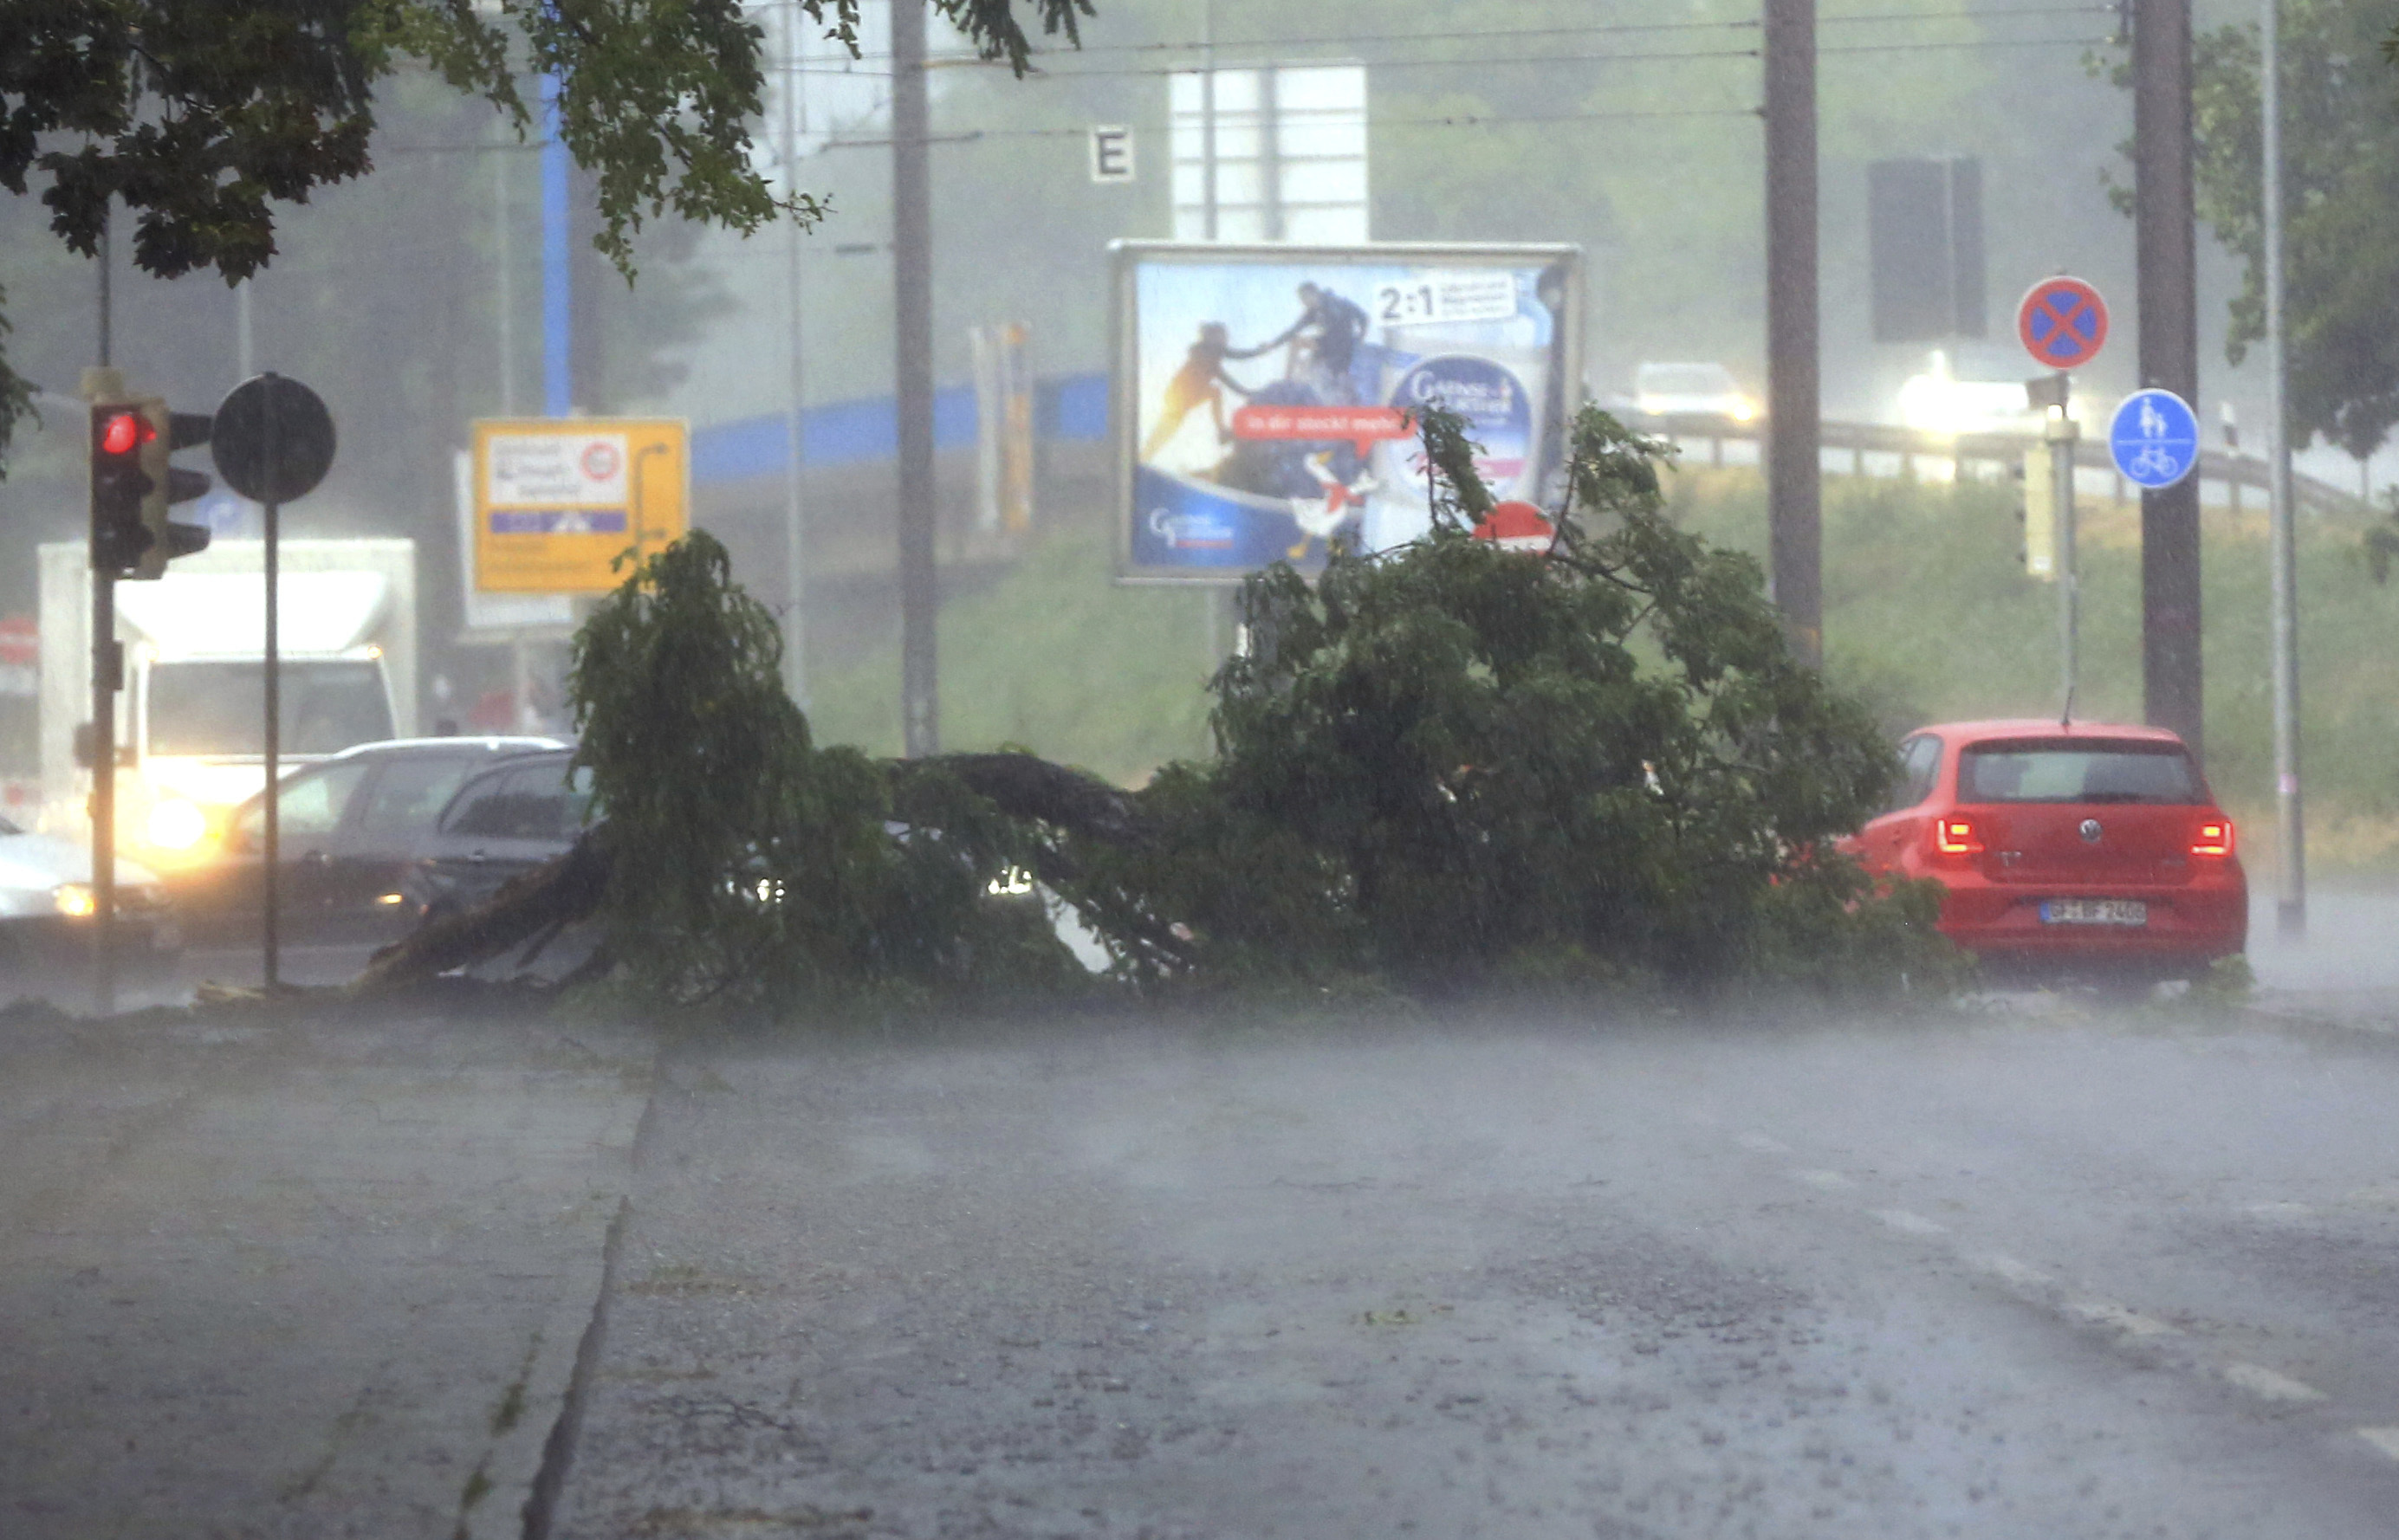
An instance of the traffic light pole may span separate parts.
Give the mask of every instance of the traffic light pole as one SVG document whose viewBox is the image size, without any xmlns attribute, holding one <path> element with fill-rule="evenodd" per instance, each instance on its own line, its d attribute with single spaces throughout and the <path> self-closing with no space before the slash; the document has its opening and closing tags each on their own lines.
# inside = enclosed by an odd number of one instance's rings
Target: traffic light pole
<svg viewBox="0 0 2399 1540">
<path fill-rule="evenodd" d="M 101 561 L 95 539 L 91 571 L 92 662 L 92 790 L 90 803 L 92 827 L 91 887 L 94 908 L 93 988 L 95 1015 L 114 1015 L 115 1001 L 115 942 L 116 796 L 115 696 L 121 688 L 122 653 L 115 635 L 115 574 Z"/>
<path fill-rule="evenodd" d="M 114 1015 L 115 1001 L 115 696 L 121 686 L 121 651 L 115 635 L 115 571 L 100 550 L 100 525 L 96 514 L 89 519 L 91 584 L 92 699 L 91 888 L 93 902 L 93 1006 L 95 1015 Z M 98 240 L 97 370 L 85 380 L 87 400 L 123 397 L 124 385 L 113 369 L 112 262 L 109 223 L 104 217 Z"/>
</svg>

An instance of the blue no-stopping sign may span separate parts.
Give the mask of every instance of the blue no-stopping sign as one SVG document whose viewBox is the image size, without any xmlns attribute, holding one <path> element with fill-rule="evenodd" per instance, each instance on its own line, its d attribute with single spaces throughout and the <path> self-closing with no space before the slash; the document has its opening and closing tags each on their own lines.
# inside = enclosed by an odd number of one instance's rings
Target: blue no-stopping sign
<svg viewBox="0 0 2399 1540">
<path fill-rule="evenodd" d="M 2158 490 L 2175 485 L 2192 473 L 2200 460 L 2200 432 L 2194 410 L 2172 391 L 2148 387 L 2127 397 L 2112 415 L 2109 430 L 2110 451 L 2116 468 L 2129 480 L 2146 490 Z"/>
</svg>

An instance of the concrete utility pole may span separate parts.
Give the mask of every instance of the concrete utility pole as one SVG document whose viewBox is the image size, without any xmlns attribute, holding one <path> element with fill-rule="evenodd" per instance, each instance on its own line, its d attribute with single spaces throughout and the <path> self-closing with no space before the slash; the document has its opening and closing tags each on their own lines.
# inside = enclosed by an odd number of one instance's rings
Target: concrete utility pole
<svg viewBox="0 0 2399 1540">
<path fill-rule="evenodd" d="M 1764 43 L 1768 317 L 1767 466 L 1770 580 L 1794 652 L 1810 665 L 1822 662 L 1820 307 L 1815 14 L 1814 0 L 1766 0 Z"/>
<path fill-rule="evenodd" d="M 2133 44 L 2139 368 L 2143 386 L 2168 389 L 2196 408 L 2198 397 L 2191 35 L 2189 0 L 2135 0 Z M 2195 755 L 2204 760 L 2199 480 L 2195 475 L 2171 488 L 2143 492 L 2142 503 L 2143 678 L 2146 720 L 2180 734 Z"/>
<path fill-rule="evenodd" d="M 932 313 L 925 0 L 891 0 L 892 56 L 893 215 L 899 570 L 901 615 L 903 750 L 910 758 L 939 753 L 936 624 L 939 603 L 936 549 L 937 516 L 933 450 Z"/>
<path fill-rule="evenodd" d="M 2269 488 L 2273 751 L 2277 791 L 2277 913 L 2279 933 L 2293 939 L 2304 935 L 2306 909 L 2304 825 L 2300 778 L 2299 694 L 2293 488 L 2287 415 L 2287 338 L 2285 327 L 2283 234 L 2284 205 L 2278 0 L 2264 0 L 2261 26 L 2262 200 L 2269 397 L 2268 480 Z"/>
<path fill-rule="evenodd" d="M 794 217 L 786 223 L 785 274 L 788 369 L 785 547 L 787 607 L 783 628 L 783 680 L 787 694 L 805 709 L 808 702 L 806 621 L 806 534 L 804 418 L 806 410 L 803 315 L 802 247 L 804 233 Z M 797 196 L 799 100 L 803 81 L 802 9 L 796 3 L 786 7 L 783 39 L 787 72 L 782 89 L 780 149 L 785 196 Z"/>
</svg>

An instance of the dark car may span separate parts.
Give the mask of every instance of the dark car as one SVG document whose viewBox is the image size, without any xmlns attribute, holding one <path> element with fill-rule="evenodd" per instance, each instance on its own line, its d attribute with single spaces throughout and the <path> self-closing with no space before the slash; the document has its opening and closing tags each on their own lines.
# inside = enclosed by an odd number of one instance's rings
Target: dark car
<svg viewBox="0 0 2399 1540">
<path fill-rule="evenodd" d="M 591 812 L 590 770 L 572 767 L 573 751 L 564 750 L 523 755 L 485 770 L 460 785 L 440 816 L 435 831 L 419 851 L 402 887 L 412 912 L 429 919 L 472 907 L 510 878 L 565 853 L 584 828 Z"/>
<path fill-rule="evenodd" d="M 499 762 L 563 749 L 558 739 L 489 736 L 396 740 L 358 746 L 285 776 L 278 789 L 279 937 L 294 943 L 379 945 L 399 939 L 414 926 L 418 912 L 402 891 L 402 881 L 455 790 L 473 775 Z M 264 792 L 237 809 L 214 857 L 170 878 L 188 939 L 206 945 L 247 941 L 258 932 L 263 906 Z"/>
</svg>

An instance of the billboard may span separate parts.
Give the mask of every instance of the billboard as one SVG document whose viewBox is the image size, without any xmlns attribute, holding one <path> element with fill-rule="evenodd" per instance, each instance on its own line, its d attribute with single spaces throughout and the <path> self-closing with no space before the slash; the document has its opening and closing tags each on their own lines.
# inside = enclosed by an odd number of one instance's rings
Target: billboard
<svg viewBox="0 0 2399 1540">
<path fill-rule="evenodd" d="M 1497 497 L 1545 501 L 1561 470 L 1565 422 L 1579 399 L 1580 252 L 1573 247 L 1392 244 L 1339 248 L 1118 241 L 1113 247 L 1117 329 L 1112 385 L 1121 511 L 1119 573 L 1130 581 L 1233 581 L 1277 560 L 1320 570 L 1334 540 L 1364 550 L 1391 549 L 1430 529 L 1429 490 L 1408 409 L 1431 401 L 1461 414 L 1484 452 L 1478 466 Z"/>
<path fill-rule="evenodd" d="M 680 419 L 480 419 L 473 424 L 472 460 L 474 588 L 482 593 L 556 594 L 609 592 L 627 575 L 613 565 L 625 551 L 646 557 L 684 534 L 689 502 L 687 427 Z"/>
</svg>

